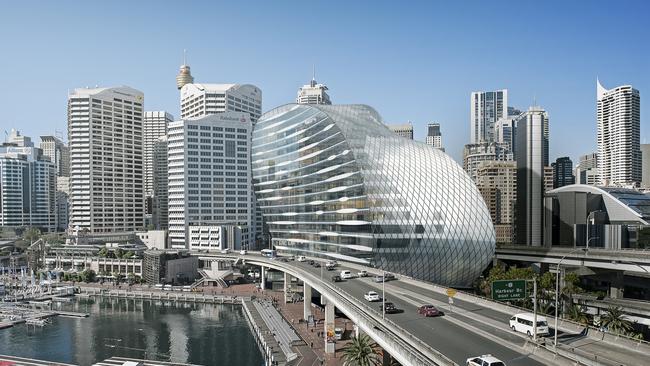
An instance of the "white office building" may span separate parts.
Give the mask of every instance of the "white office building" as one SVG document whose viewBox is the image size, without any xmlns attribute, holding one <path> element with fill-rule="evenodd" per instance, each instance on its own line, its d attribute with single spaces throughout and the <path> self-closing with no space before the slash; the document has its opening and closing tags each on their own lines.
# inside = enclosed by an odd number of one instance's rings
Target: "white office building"
<svg viewBox="0 0 650 366">
<path fill-rule="evenodd" d="M 168 124 L 174 120 L 173 116 L 165 111 L 145 111 L 143 119 L 143 156 L 144 178 L 145 196 L 150 197 L 153 193 L 153 173 L 154 167 L 153 162 L 154 146 L 157 140 L 161 137 L 166 136 Z"/>
<path fill-rule="evenodd" d="M 54 165 L 48 158 L 43 156 L 42 150 L 27 142 L 27 139 L 9 139 L 9 143 L 0 147 L 0 226 L 17 227 L 26 227 L 30 226 L 37 227 L 44 231 L 56 231 L 56 173 Z"/>
<path fill-rule="evenodd" d="M 68 146 L 60 139 L 54 136 L 48 135 L 46 136 L 41 136 L 41 142 L 39 146 L 43 151 L 44 156 L 47 156 L 55 165 L 58 177 L 68 177 L 70 172 L 70 158 Z"/>
<path fill-rule="evenodd" d="M 75 89 L 68 97 L 68 128 L 70 152 L 70 225 L 72 229 L 87 230 L 91 233 L 104 233 L 133 231 L 144 227 L 143 136 L 143 93 L 129 87 L 112 87 L 114 88 Z"/>
<path fill-rule="evenodd" d="M 241 241 L 233 245 L 232 249 L 248 248 L 254 237 L 251 229 L 254 224 L 253 195 L 250 162 L 250 150 L 252 123 L 248 113 L 236 112 L 227 112 L 172 122 L 169 126 L 168 139 L 168 186 L 169 236 L 172 249 L 220 249 L 220 241 L 197 246 L 190 239 L 190 233 L 201 232 L 201 228 L 193 229 L 194 226 L 202 227 L 237 226 L 241 233 Z"/>
<path fill-rule="evenodd" d="M 620 86 L 607 91 L 597 80 L 597 116 L 598 168 L 601 184 L 605 186 L 628 186 L 640 184 L 642 178 L 642 169 L 640 143 L 640 92 L 629 85 Z"/>
<path fill-rule="evenodd" d="M 262 111 L 262 93 L 260 89 L 253 85 L 247 84 L 207 84 L 189 83 L 182 86 L 180 94 L 181 102 L 181 119 L 195 118 L 213 114 L 222 113 L 227 111 L 244 112 L 248 113 L 254 124 L 260 116 Z"/>
<path fill-rule="evenodd" d="M 331 101 L 329 96 L 326 91 L 328 90 L 327 86 L 323 84 L 318 83 L 313 77 L 309 84 L 304 85 L 298 90 L 296 99 L 296 103 L 301 104 L 320 104 L 331 105 Z"/>
<path fill-rule="evenodd" d="M 21 135 L 19 131 L 15 129 L 11 129 L 11 130 L 7 136 L 6 141 L 9 144 L 20 147 L 34 147 L 34 145 L 30 137 Z"/>
<path fill-rule="evenodd" d="M 395 133 L 399 136 L 404 137 L 408 139 L 413 140 L 414 130 L 413 131 L 413 126 L 410 121 L 404 124 L 391 124 L 387 126 Z"/>
<path fill-rule="evenodd" d="M 444 152 L 445 150 L 442 143 L 442 136 L 440 127 L 440 123 L 429 123 L 428 125 L 427 134 L 425 142 L 426 144 L 431 146 Z"/>
<path fill-rule="evenodd" d="M 495 126 L 498 120 L 504 118 L 508 118 L 508 93 L 507 89 L 488 92 L 479 91 L 471 93 L 470 104 L 470 142 L 473 144 L 485 142 L 492 142 L 496 141 L 495 130 Z"/>
</svg>

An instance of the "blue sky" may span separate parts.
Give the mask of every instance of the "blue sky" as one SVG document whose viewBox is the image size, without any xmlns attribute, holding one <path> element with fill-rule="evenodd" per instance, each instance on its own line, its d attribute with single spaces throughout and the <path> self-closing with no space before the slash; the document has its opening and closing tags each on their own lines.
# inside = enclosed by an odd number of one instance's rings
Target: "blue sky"
<svg viewBox="0 0 650 366">
<path fill-rule="evenodd" d="M 427 122 L 441 122 L 444 142 L 450 155 L 460 161 L 463 145 L 469 141 L 469 94 L 476 90 L 509 89 L 510 104 L 524 110 L 535 100 L 550 113 L 551 158 L 567 155 L 574 159 L 596 149 L 595 80 L 598 75 L 606 88 L 628 83 L 641 91 L 641 140 L 650 142 L 646 109 L 650 104 L 650 1 L 575 1 L 438 1 L 408 2 L 386 1 L 258 1 L 191 1 L 179 2 L 147 1 L 25 1 L 4 3 L 0 16 L 0 84 L 0 131 L 16 127 L 32 137 L 66 130 L 66 103 L 68 91 L 76 87 L 128 85 L 145 92 L 145 109 L 165 109 L 178 116 L 178 94 L 174 83 L 184 48 L 188 50 L 188 61 L 197 82 L 253 83 L 263 90 L 264 111 L 293 100 L 298 87 L 309 81 L 315 63 L 317 81 L 327 83 L 333 103 L 363 103 L 375 107 L 387 122 L 413 121 L 417 138 L 423 141 Z"/>
</svg>

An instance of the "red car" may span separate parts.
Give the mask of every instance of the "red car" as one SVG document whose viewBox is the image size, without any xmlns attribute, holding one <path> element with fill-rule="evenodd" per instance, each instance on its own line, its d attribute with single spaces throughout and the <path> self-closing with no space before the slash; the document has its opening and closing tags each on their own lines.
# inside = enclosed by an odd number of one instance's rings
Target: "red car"
<svg viewBox="0 0 650 366">
<path fill-rule="evenodd" d="M 418 314 L 423 315 L 426 317 L 432 317 L 439 316 L 443 315 L 443 312 L 439 310 L 433 305 L 428 304 L 426 305 L 420 306 L 418 309 Z"/>
</svg>

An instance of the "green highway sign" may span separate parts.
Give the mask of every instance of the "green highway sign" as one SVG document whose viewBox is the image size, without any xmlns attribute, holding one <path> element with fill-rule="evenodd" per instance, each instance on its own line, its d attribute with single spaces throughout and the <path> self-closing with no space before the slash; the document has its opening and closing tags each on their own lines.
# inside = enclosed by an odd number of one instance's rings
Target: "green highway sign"
<svg viewBox="0 0 650 366">
<path fill-rule="evenodd" d="M 498 280 L 492 282 L 492 296 L 493 300 L 502 301 L 525 299 L 526 295 L 526 280 Z"/>
</svg>

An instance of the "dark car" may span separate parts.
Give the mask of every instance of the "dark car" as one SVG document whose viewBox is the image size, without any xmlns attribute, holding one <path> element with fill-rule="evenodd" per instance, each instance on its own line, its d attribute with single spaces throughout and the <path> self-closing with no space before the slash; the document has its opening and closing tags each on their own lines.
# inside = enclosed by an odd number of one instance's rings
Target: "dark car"
<svg viewBox="0 0 650 366">
<path fill-rule="evenodd" d="M 386 302 L 385 305 L 385 313 L 390 314 L 399 312 L 399 311 L 392 302 Z M 382 311 L 383 305 L 380 305 L 379 308 L 380 311 Z"/>
<path fill-rule="evenodd" d="M 307 262 L 311 265 L 314 265 L 315 261 L 314 263 L 314 260 L 310 260 Z"/>
<path fill-rule="evenodd" d="M 385 273 L 384 276 L 385 277 L 385 281 L 387 281 L 396 280 L 397 278 L 391 273 Z"/>
<path fill-rule="evenodd" d="M 334 275 L 333 277 L 332 275 L 332 281 L 335 282 L 342 282 L 342 278 L 338 275 Z"/>
<path fill-rule="evenodd" d="M 316 268 L 320 268 L 321 266 L 321 264 L 320 263 L 316 261 L 317 262 L 314 262 L 313 266 Z"/>
<path fill-rule="evenodd" d="M 420 306 L 418 309 L 418 313 L 425 316 L 426 317 L 432 317 L 439 316 L 443 315 L 443 313 L 433 305 L 428 304 L 426 305 Z"/>
</svg>

